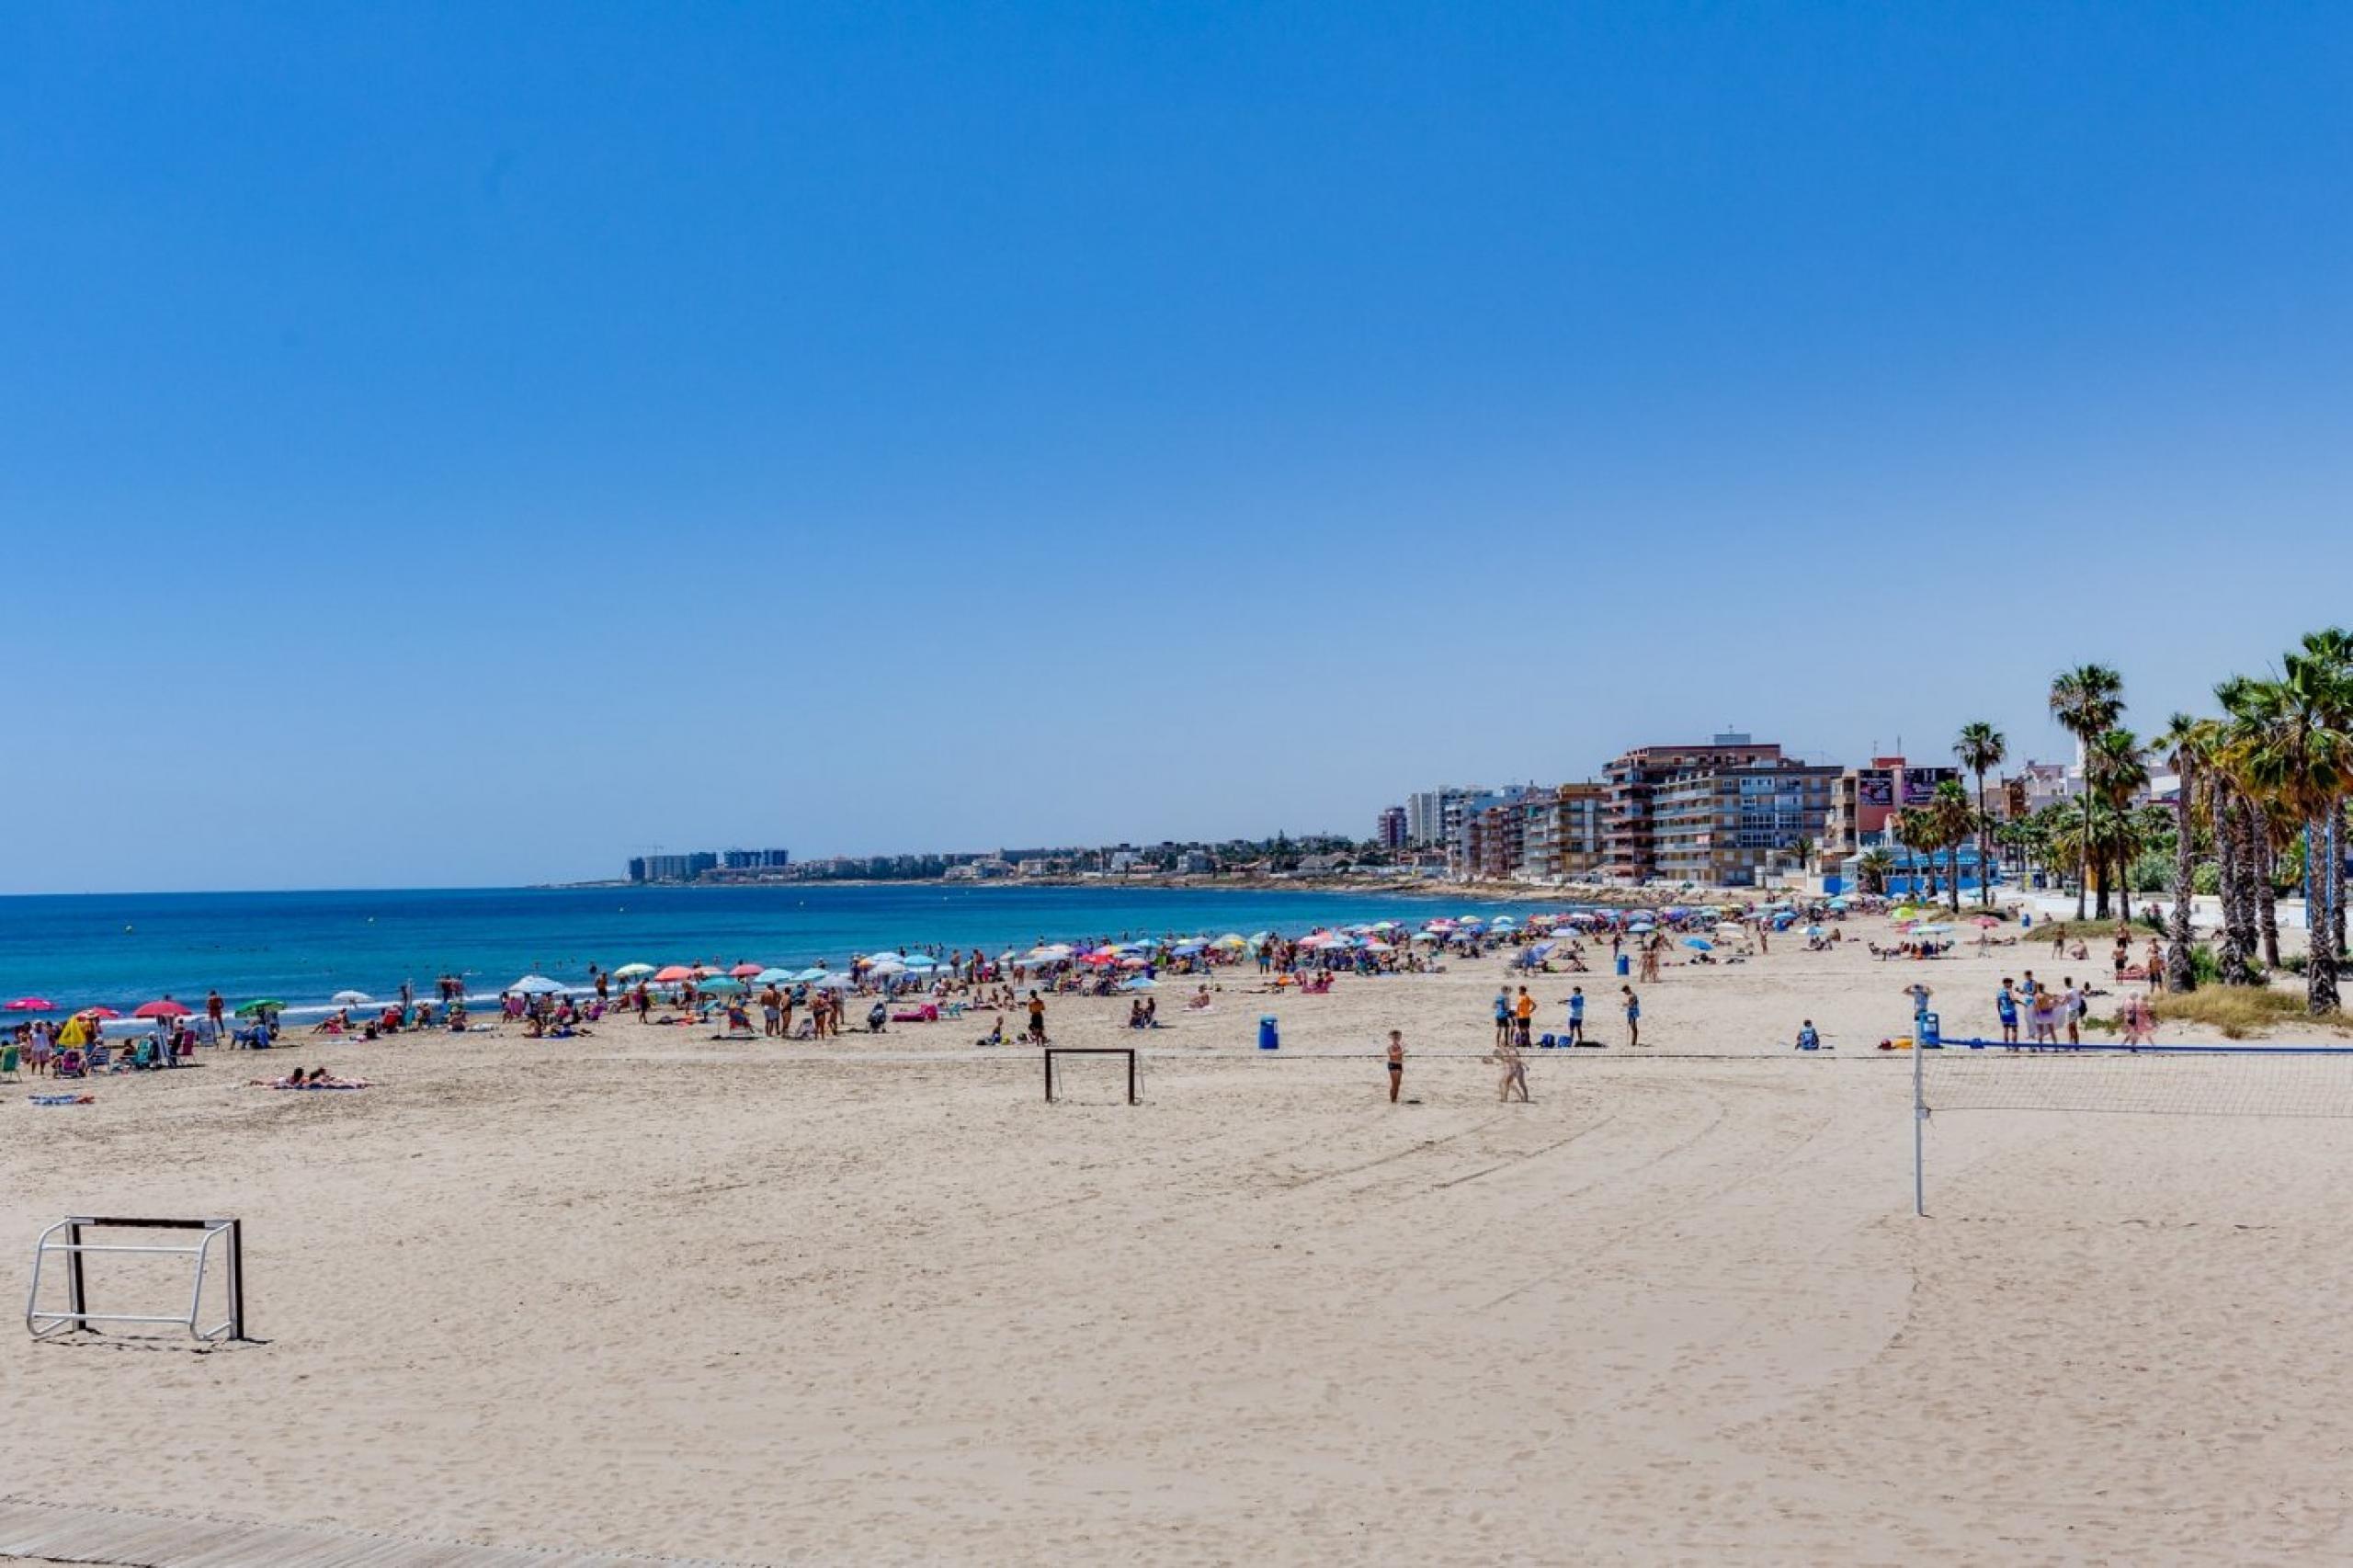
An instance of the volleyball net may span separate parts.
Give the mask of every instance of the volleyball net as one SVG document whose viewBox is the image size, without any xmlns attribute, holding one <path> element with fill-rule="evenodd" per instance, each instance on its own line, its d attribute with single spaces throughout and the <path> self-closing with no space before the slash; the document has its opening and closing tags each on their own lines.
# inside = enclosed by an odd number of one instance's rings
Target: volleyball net
<svg viewBox="0 0 2353 1568">
<path fill-rule="evenodd" d="M 1924 1036 L 1939 1043 L 1913 1053 L 1915 1213 L 1925 1214 L 1926 1127 L 1937 1117 L 1982 1111 L 2213 1117 L 2353 1118 L 2353 1045 L 2284 1043 L 2246 1044 L 2123 1045 L 2108 1041 L 2025 1046 L 1979 1040 L 1939 1039 L 1931 1023 Z"/>
</svg>

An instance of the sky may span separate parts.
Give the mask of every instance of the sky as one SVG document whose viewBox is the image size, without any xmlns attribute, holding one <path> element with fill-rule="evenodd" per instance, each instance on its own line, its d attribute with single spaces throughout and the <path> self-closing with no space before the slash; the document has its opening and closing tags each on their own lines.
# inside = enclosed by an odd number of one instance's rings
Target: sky
<svg viewBox="0 0 2353 1568">
<path fill-rule="evenodd" d="M 87 4 L 0 12 L 0 590 L 12 748 L 0 775 L 0 892 L 493 884 L 608 876 L 642 850 L 778 845 L 805 855 L 1370 829 L 1378 808 L 1439 782 L 1581 778 L 1624 747 L 1740 727 L 1824 761 L 1894 749 L 1941 761 L 1960 723 L 1990 719 L 2021 756 L 2064 752 L 2043 699 L 2059 667 L 2113 663 L 2145 730 L 2315 626 L 2353 620 L 2353 11 L 2341 6 L 1150 4 Z"/>
</svg>

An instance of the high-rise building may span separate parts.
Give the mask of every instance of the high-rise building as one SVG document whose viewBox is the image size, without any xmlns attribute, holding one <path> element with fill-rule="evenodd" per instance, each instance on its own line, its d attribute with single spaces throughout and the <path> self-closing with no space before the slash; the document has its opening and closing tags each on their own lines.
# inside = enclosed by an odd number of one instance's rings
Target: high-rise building
<svg viewBox="0 0 2353 1568">
<path fill-rule="evenodd" d="M 1585 880 L 1596 875 L 1603 860 L 1607 795 L 1602 785 L 1592 782 L 1563 784 L 1552 791 L 1538 791 L 1519 804 L 1523 824 L 1518 875 L 1530 881 Z"/>
<path fill-rule="evenodd" d="M 1627 881 L 1660 879 L 1716 886 L 1754 886 L 1765 867 L 1793 853 L 1799 840 L 1823 837 L 1838 767 L 1805 764 L 1784 756 L 1779 746 L 1738 733 L 1715 735 L 1708 744 L 1635 747 L 1607 767 L 1608 814 L 1604 830 L 1606 874 Z"/>
<path fill-rule="evenodd" d="M 1408 813 L 1404 806 L 1392 805 L 1382 809 L 1377 819 L 1375 843 L 1385 851 L 1404 848 L 1408 841 Z"/>
</svg>

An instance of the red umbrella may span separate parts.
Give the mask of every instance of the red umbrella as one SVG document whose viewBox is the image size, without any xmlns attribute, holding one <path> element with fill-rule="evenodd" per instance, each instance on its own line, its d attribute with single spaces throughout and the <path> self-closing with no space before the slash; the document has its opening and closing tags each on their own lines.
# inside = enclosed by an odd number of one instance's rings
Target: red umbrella
<svg viewBox="0 0 2353 1568">
<path fill-rule="evenodd" d="M 118 1011 L 109 1007 L 99 1006 L 79 1010 L 74 1016 L 84 1017 L 94 1017 L 103 1019 L 115 1019 L 122 1017 Z"/>
<path fill-rule="evenodd" d="M 189 1016 L 191 1009 L 167 997 L 144 1003 L 133 1010 L 133 1017 L 142 1018 L 165 1018 Z"/>
<path fill-rule="evenodd" d="M 670 965 L 657 971 L 653 978 L 658 983 L 670 983 L 694 978 L 695 971 L 684 965 Z"/>
<path fill-rule="evenodd" d="M 0 1010 L 40 1012 L 51 1012 L 56 1010 L 56 1005 L 48 999 L 35 996 L 26 996 L 15 999 L 0 1006 Z"/>
<path fill-rule="evenodd" d="M 763 966 L 747 962 L 735 965 L 729 972 L 733 978 L 750 978 L 762 972 Z"/>
</svg>

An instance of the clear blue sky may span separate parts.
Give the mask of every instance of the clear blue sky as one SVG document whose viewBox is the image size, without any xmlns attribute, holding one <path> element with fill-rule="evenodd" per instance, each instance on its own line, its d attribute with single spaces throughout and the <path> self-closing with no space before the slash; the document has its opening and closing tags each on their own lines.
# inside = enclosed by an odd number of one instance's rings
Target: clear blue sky
<svg viewBox="0 0 2353 1568">
<path fill-rule="evenodd" d="M 2353 11 L 2340 6 L 1017 5 L 784 4 L 13 6 L 0 21 L 0 525 L 12 753 L 0 775 L 0 891 L 520 881 L 611 873 L 636 848 L 783 843 L 801 853 L 1346 828 L 1427 782 L 1583 776 L 1623 745 L 1736 725 L 1839 760 L 1895 742 L 1938 755 L 1963 720 L 1994 719 L 2021 752 L 2061 749 L 2041 706 L 2051 671 L 2092 657 L 2118 664 L 2143 724 L 2353 606 Z"/>
</svg>

